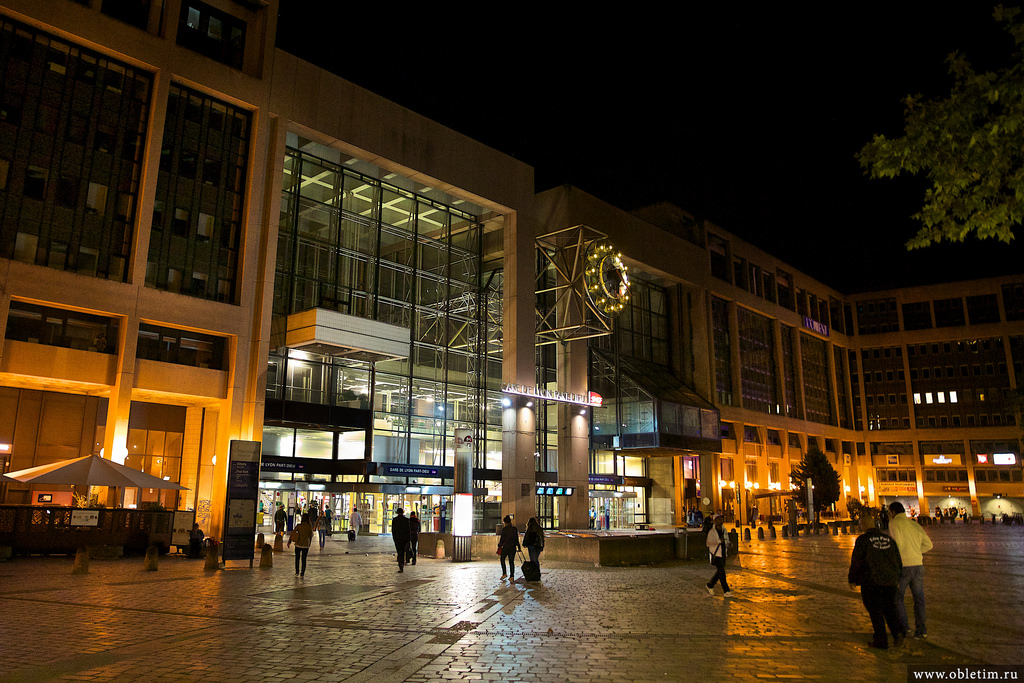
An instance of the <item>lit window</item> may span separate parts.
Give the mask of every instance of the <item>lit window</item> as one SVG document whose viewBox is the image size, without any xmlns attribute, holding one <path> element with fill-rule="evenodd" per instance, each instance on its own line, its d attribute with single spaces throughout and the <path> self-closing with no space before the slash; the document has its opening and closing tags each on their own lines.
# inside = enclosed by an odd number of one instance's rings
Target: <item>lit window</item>
<svg viewBox="0 0 1024 683">
<path fill-rule="evenodd" d="M 928 405 L 933 403 L 933 396 L 931 392 L 926 392 L 925 397 L 925 401 Z"/>
<path fill-rule="evenodd" d="M 980 402 L 984 402 L 985 400 L 985 394 L 983 391 L 979 391 L 978 396 Z"/>
<path fill-rule="evenodd" d="M 949 402 L 952 403 L 957 403 L 958 401 L 957 392 L 955 391 L 950 391 L 949 394 Z"/>
<path fill-rule="evenodd" d="M 937 395 L 938 403 L 945 403 L 945 392 L 937 392 Z"/>
<path fill-rule="evenodd" d="M 914 401 L 915 405 L 917 405 L 921 404 L 922 400 L 921 395 L 920 393 L 914 393 Z"/>
</svg>

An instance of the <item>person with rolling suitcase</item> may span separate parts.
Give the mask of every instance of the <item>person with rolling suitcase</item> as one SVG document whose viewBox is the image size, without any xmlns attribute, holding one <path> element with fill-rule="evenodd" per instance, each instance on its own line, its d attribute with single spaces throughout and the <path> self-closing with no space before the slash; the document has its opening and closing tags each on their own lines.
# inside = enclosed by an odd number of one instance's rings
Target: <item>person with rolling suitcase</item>
<svg viewBox="0 0 1024 683">
<path fill-rule="evenodd" d="M 530 581 L 540 581 L 540 575 L 539 558 L 544 546 L 544 533 L 536 518 L 530 518 L 523 538 L 522 545 L 527 549 L 530 559 L 522 563 L 522 570 L 525 580 Z"/>
<path fill-rule="evenodd" d="M 358 532 L 361 526 L 362 520 L 361 516 L 357 508 L 354 507 L 349 519 L 349 528 L 347 533 L 348 537 L 348 541 L 352 541 L 356 540 Z"/>
</svg>

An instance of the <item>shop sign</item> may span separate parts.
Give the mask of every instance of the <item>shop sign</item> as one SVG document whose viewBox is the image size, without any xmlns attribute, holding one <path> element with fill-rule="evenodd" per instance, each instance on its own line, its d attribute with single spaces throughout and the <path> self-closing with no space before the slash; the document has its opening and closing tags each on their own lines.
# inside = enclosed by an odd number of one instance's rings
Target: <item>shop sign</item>
<svg viewBox="0 0 1024 683">
<path fill-rule="evenodd" d="M 958 454 L 953 454 L 951 455 L 940 455 L 928 456 L 928 463 L 932 465 L 944 466 L 947 465 L 961 465 L 961 456 Z"/>
<path fill-rule="evenodd" d="M 828 337 L 829 335 L 829 327 L 826 325 L 807 316 L 803 316 L 803 321 L 804 327 L 813 331 L 823 336 Z"/>
<path fill-rule="evenodd" d="M 647 478 L 639 477 L 623 477 L 623 486 L 629 486 L 640 487 L 645 486 L 649 483 Z"/>
<path fill-rule="evenodd" d="M 943 486 L 942 488 L 943 492 L 968 492 L 970 487 L 966 486 Z"/>
<path fill-rule="evenodd" d="M 593 406 L 601 406 L 603 399 L 599 394 L 592 392 L 586 394 L 559 391 L 536 386 L 510 383 L 504 383 L 502 389 L 503 393 L 534 397 L 539 399 Z"/>
<path fill-rule="evenodd" d="M 998 465 L 1015 465 L 1017 461 L 1015 453 L 992 453 L 993 464 Z"/>
<path fill-rule="evenodd" d="M 916 482 L 877 482 L 876 486 L 878 493 L 882 494 L 905 493 L 917 493 L 917 486 Z"/>
<path fill-rule="evenodd" d="M 99 522 L 98 518 L 99 514 L 98 510 L 72 510 L 70 524 L 72 526 L 98 526 Z"/>
</svg>

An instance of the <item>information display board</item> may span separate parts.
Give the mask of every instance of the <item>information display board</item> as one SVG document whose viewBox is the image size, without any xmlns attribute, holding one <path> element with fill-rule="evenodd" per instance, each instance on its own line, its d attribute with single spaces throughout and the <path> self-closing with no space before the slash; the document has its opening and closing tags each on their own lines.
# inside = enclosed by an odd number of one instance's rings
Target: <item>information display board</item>
<svg viewBox="0 0 1024 683">
<path fill-rule="evenodd" d="M 260 466 L 261 443 L 256 441 L 231 440 L 230 445 L 226 497 L 223 552 L 223 561 L 248 559 L 252 567 L 255 554 L 256 515 Z"/>
</svg>

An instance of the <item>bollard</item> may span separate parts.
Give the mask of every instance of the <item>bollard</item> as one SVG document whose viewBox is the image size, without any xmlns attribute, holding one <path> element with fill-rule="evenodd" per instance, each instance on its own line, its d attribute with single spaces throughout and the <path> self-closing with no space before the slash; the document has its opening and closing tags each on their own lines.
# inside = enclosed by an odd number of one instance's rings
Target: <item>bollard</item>
<svg viewBox="0 0 1024 683">
<path fill-rule="evenodd" d="M 832 535 L 834 536 L 838 536 L 839 534 L 839 525 L 837 524 L 832 526 Z"/>
<path fill-rule="evenodd" d="M 273 552 L 279 553 L 284 552 L 283 534 L 276 534 L 275 542 L 273 548 Z"/>
<path fill-rule="evenodd" d="M 729 539 L 729 547 L 735 549 L 735 553 L 739 553 L 739 536 L 736 530 L 734 529 L 728 533 Z M 749 537 L 745 540 L 749 540 Z"/>
<path fill-rule="evenodd" d="M 750 529 L 748 528 L 744 528 L 743 533 L 743 540 L 746 541 L 750 541 L 751 539 Z"/>
<path fill-rule="evenodd" d="M 265 537 L 262 532 L 257 534 L 256 541 L 256 548 L 262 548 L 265 543 Z"/>
<path fill-rule="evenodd" d="M 76 552 L 72 574 L 89 574 L 89 553 L 87 547 L 80 545 Z"/>
<path fill-rule="evenodd" d="M 445 555 L 445 549 L 444 540 L 438 537 L 435 547 L 435 555 L 436 559 L 444 559 Z"/>
<path fill-rule="evenodd" d="M 764 535 L 764 531 L 762 527 L 758 527 L 757 530 L 757 539 L 760 540 L 764 540 L 765 536 Z"/>
<path fill-rule="evenodd" d="M 273 548 L 270 544 L 264 543 L 261 550 L 260 564 L 260 568 L 273 568 Z"/>
<path fill-rule="evenodd" d="M 770 540 L 777 540 L 777 532 L 775 526 L 769 526 L 769 534 Z M 783 527 L 783 533 L 785 536 L 785 531 L 786 527 Z"/>
<path fill-rule="evenodd" d="M 209 545 L 206 550 L 204 570 L 219 570 L 219 549 L 216 540 L 210 538 Z"/>
<path fill-rule="evenodd" d="M 147 547 L 144 559 L 144 571 L 156 571 L 158 568 L 159 552 L 158 545 L 152 544 Z"/>
<path fill-rule="evenodd" d="M 788 538 L 789 536 L 789 526 L 787 525 L 782 527 L 782 534 L 783 538 Z"/>
</svg>

